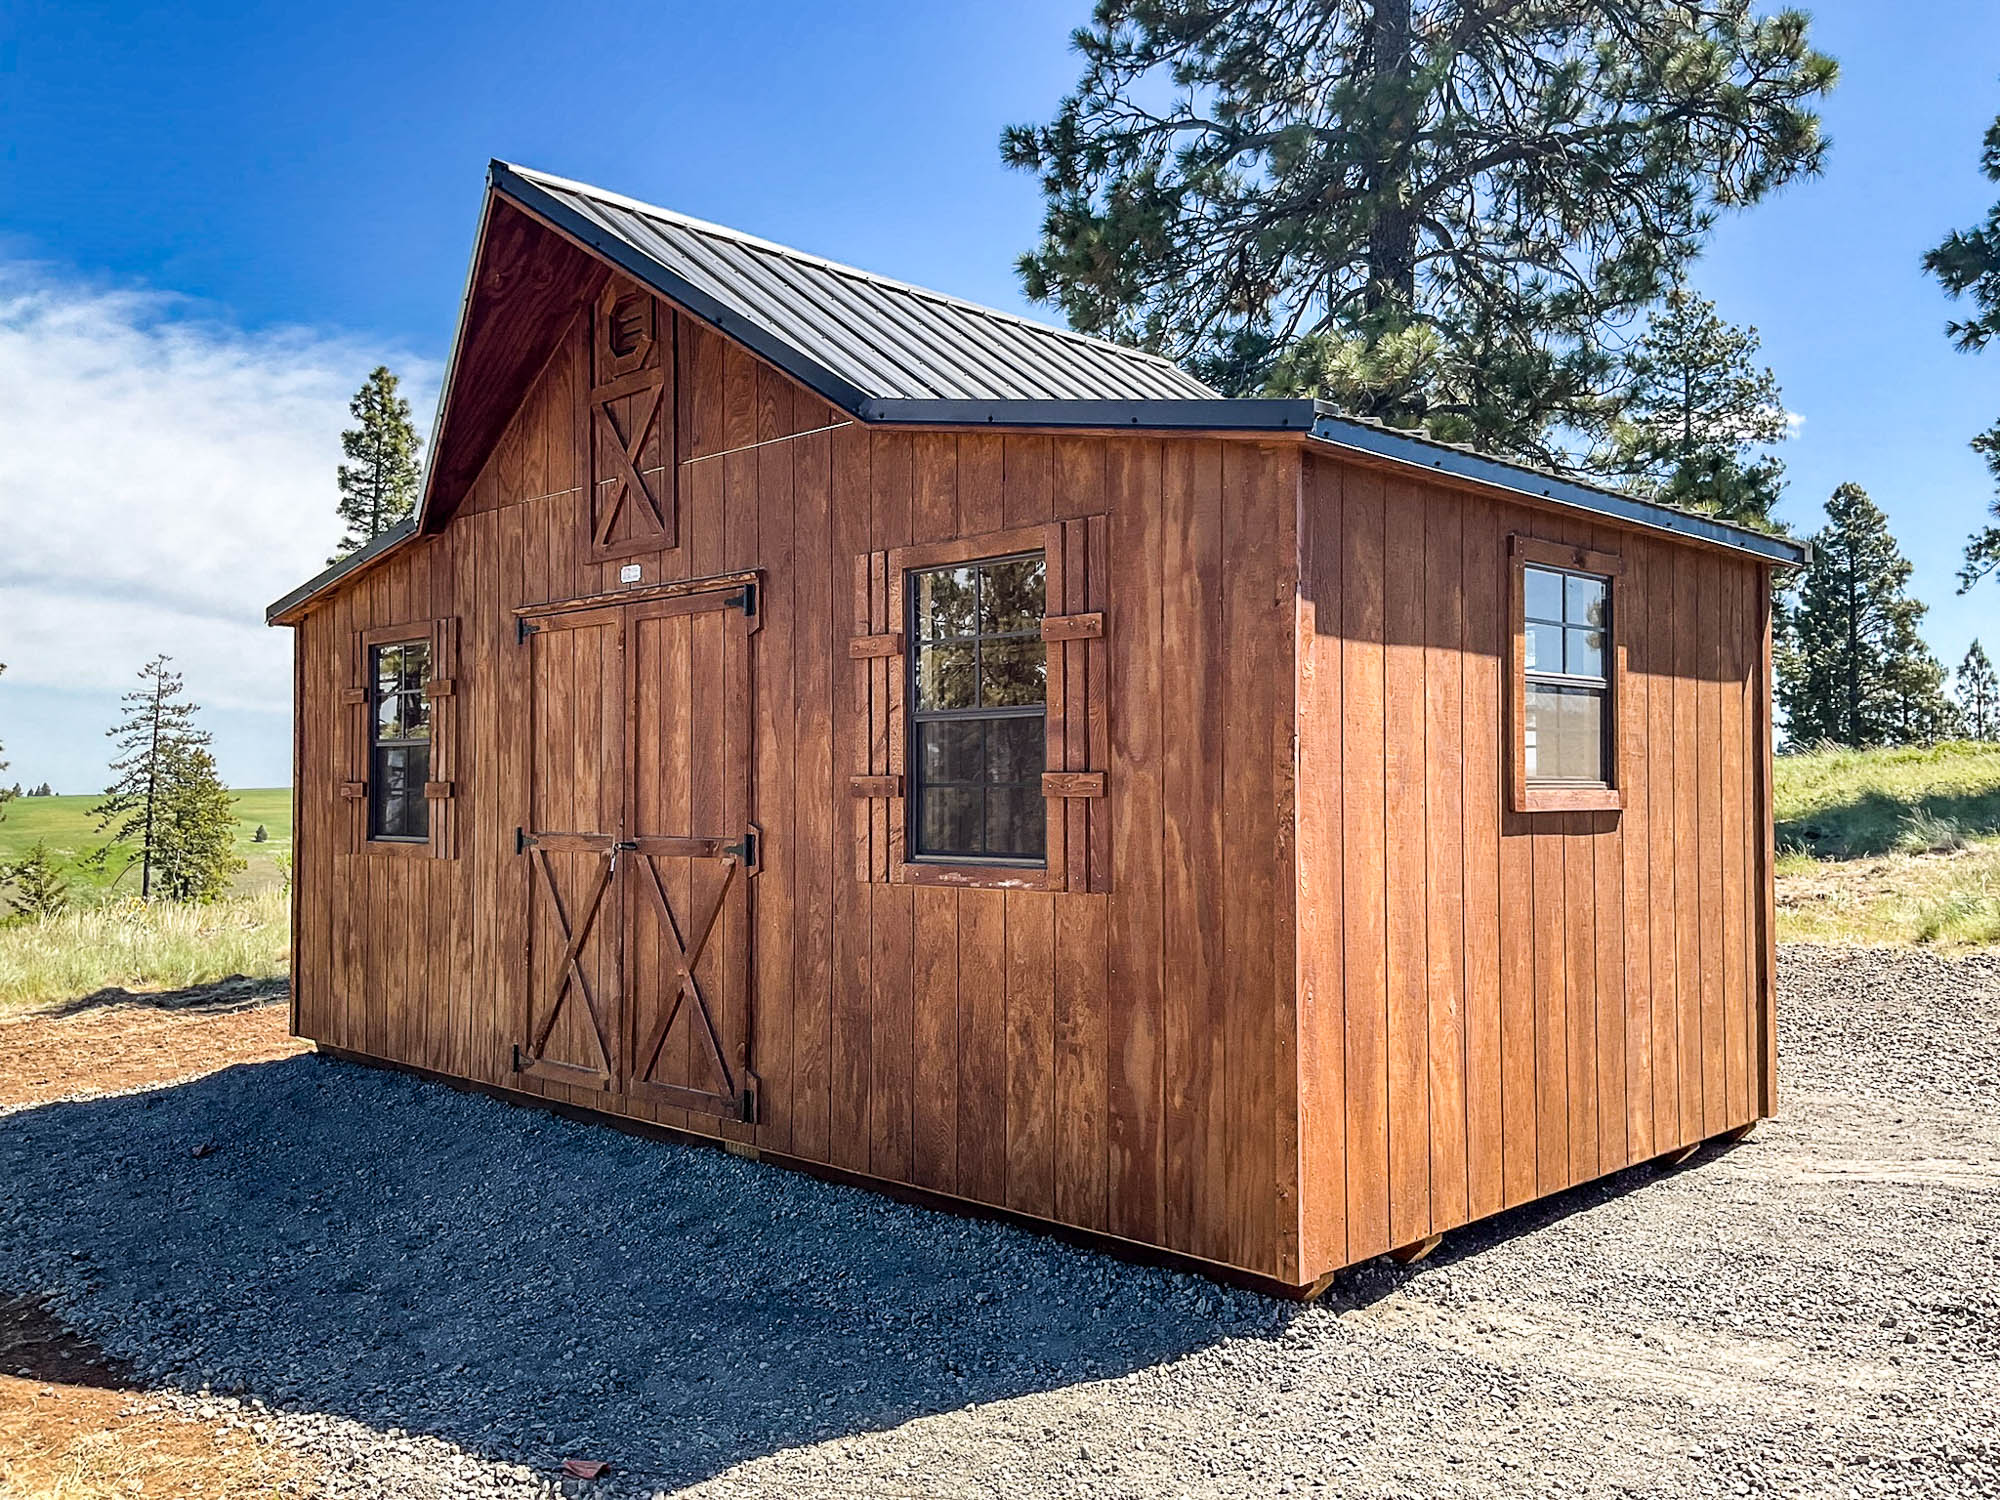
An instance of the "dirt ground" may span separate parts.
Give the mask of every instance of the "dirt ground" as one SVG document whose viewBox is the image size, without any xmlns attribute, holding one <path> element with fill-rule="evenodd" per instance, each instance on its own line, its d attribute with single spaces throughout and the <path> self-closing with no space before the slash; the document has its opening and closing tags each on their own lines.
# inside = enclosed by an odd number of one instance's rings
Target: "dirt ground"
<svg viewBox="0 0 2000 1500">
<path fill-rule="evenodd" d="M 147 1402 L 116 1363 L 48 1318 L 31 1299 L 0 1295 L 0 1494 L 11 1500 L 129 1500 L 133 1497 L 305 1497 L 318 1493 L 310 1460 L 245 1435 L 165 1412 Z M 133 997 L 115 991 L 54 1013 L 0 1020 L 0 1110 L 95 1091 L 114 1092 L 173 1082 L 231 1065 L 285 1056 L 304 1048 L 287 1034 L 287 1008 L 269 1001 L 271 986 L 234 983 L 167 997 Z"/>
</svg>

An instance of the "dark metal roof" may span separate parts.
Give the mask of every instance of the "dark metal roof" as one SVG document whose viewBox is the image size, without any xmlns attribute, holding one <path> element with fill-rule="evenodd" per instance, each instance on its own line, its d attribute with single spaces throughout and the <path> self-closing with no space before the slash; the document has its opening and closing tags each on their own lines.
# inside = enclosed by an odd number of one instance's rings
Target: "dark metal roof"
<svg viewBox="0 0 2000 1500">
<path fill-rule="evenodd" d="M 412 518 L 397 523 L 373 538 L 361 547 L 288 593 L 267 607 L 267 624 L 277 623 L 280 617 L 344 577 L 387 553 L 416 532 L 418 523 Z"/>
<path fill-rule="evenodd" d="M 1749 554 L 1781 566 L 1800 566 L 1811 554 L 1799 543 L 1342 414 L 1330 404 L 1308 399 L 1233 399 L 1220 396 L 1163 359 L 907 285 L 573 182 L 494 161 L 489 185 L 621 269 L 729 335 L 861 421 L 875 425 L 1293 433 L 1334 447 Z M 416 533 L 418 522 L 403 522 L 269 606 L 272 623 Z M 458 372 L 463 313 L 440 402 L 440 424 Z M 426 513 L 439 437 L 434 430 L 425 475 Z"/>
<path fill-rule="evenodd" d="M 860 270 L 576 182 L 495 161 L 491 169 L 492 186 L 559 226 L 658 291 L 746 343 L 834 403 L 860 417 L 863 402 L 927 400 L 1211 399 L 1216 393 L 1162 357 L 1052 327 Z"/>
<path fill-rule="evenodd" d="M 1750 554 L 1782 566 L 1803 566 L 1810 556 L 1810 548 L 1803 542 L 1742 527 L 1704 515 L 1485 455 L 1471 449 L 1341 414 L 1329 403 L 1315 401 L 1311 437 L 1331 445 L 1473 481 L 1542 501 L 1553 502 L 1627 523 L 1689 537 Z"/>
</svg>

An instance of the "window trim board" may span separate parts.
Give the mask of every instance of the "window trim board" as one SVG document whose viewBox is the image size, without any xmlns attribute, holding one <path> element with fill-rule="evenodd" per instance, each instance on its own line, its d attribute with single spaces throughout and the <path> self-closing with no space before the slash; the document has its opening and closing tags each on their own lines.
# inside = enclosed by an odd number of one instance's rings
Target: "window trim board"
<svg viewBox="0 0 2000 1500">
<path fill-rule="evenodd" d="M 339 694 L 342 708 L 350 717 L 343 727 L 350 774 L 341 781 L 341 797 L 349 813 L 348 852 L 394 857 L 455 858 L 457 851 L 456 831 L 458 786 L 454 734 L 463 696 L 457 676 L 458 621 L 455 616 L 433 616 L 354 630 L 350 661 L 351 684 Z M 423 788 L 429 833 L 423 838 L 372 838 L 373 721 L 373 651 L 377 646 L 421 641 L 429 644 L 431 669 L 423 690 L 431 714 L 430 769 Z"/>
</svg>

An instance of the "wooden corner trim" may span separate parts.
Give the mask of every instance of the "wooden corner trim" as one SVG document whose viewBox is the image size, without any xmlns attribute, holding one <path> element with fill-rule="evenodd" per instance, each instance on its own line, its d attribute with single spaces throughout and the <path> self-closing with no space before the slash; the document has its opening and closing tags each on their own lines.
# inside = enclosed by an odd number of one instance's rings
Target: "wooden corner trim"
<svg viewBox="0 0 2000 1500">
<path fill-rule="evenodd" d="M 368 688 L 359 686 L 352 686 L 341 689 L 339 702 L 344 706 L 356 706 L 365 705 L 368 700 Z"/>
<path fill-rule="evenodd" d="M 454 795 L 454 782 L 447 780 L 427 781 L 424 785 L 424 797 L 428 800 L 450 800 Z"/>
<path fill-rule="evenodd" d="M 343 799 L 354 800 L 365 798 L 367 794 L 367 783 L 363 781 L 347 781 L 340 784 L 340 794 Z"/>
<path fill-rule="evenodd" d="M 434 700 L 455 696 L 455 679 L 448 677 L 440 677 L 426 683 L 424 687 L 424 695 L 427 699 Z"/>
</svg>

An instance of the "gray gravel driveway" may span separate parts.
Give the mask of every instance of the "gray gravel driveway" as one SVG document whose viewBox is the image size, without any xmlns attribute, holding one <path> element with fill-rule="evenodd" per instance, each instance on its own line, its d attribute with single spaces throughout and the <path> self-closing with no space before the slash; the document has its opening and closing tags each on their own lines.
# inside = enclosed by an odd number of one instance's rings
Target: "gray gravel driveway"
<svg viewBox="0 0 2000 1500">
<path fill-rule="evenodd" d="M 611 1477 L 569 1491 L 593 1495 L 1113 1496 L 2000 1493 L 2000 960 L 1787 949 L 1781 965 L 1783 1118 L 1669 1176 L 1639 1170 L 1463 1231 L 1421 1267 L 1365 1266 L 1306 1310 L 1088 1254 L 1015 1229 L 947 1217 L 693 1147 L 643 1141 L 410 1079 L 310 1057 L 231 1069 L 170 1088 L 39 1106 L 0 1116 L 0 1289 L 33 1293 L 137 1369 L 168 1403 L 267 1431 L 322 1458 L 333 1493 L 450 1496 L 544 1494 L 565 1455 L 609 1459 Z"/>
</svg>

